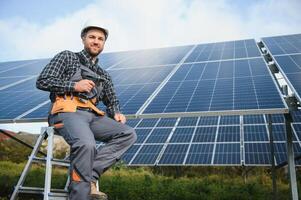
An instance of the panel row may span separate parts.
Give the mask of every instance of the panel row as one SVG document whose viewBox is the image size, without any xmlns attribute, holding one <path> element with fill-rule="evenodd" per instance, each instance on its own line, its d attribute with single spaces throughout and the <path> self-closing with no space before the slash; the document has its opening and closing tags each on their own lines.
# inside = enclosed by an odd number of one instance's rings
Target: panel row
<svg viewBox="0 0 301 200">
<path fill-rule="evenodd" d="M 269 135 L 267 129 L 267 124 L 257 125 L 249 125 L 245 124 L 234 126 L 227 126 L 223 125 L 215 126 L 181 126 L 179 122 L 184 120 L 188 121 L 193 118 L 181 118 L 175 119 L 172 118 L 168 119 L 152 119 L 152 122 L 148 119 L 129 121 L 130 125 L 134 126 L 138 136 L 137 142 L 126 152 L 122 159 L 129 165 L 243 165 L 270 165 L 270 152 Z M 276 165 L 286 161 L 286 141 L 284 124 L 274 124 L 273 129 L 274 145 Z M 295 154 L 298 155 L 301 153 L 300 145 L 301 131 L 301 124 L 296 122 L 293 126 L 294 133 L 293 137 Z"/>
<path fill-rule="evenodd" d="M 190 62 L 201 62 L 219 60 L 238 59 L 245 58 L 258 57 L 262 56 L 256 44 L 255 40 L 249 39 L 251 40 L 245 40 L 233 41 L 223 42 L 204 44 L 199 44 L 185 61 L 185 62 L 189 63 Z"/>
<path fill-rule="evenodd" d="M 221 111 L 234 110 L 269 109 L 278 109 L 285 108 L 284 102 L 276 85 L 268 70 L 266 65 L 262 58 L 256 58 L 247 60 L 233 61 L 223 61 L 189 65 L 182 65 L 170 79 L 151 102 L 143 113 L 161 113 L 184 112 Z"/>
</svg>

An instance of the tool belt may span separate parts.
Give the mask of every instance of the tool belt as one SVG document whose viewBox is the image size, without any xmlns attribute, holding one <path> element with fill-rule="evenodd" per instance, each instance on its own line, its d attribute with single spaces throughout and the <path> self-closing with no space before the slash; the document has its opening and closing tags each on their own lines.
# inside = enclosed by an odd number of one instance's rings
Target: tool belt
<svg viewBox="0 0 301 200">
<path fill-rule="evenodd" d="M 51 114 L 54 114 L 64 112 L 75 112 L 78 110 L 76 109 L 85 108 L 90 109 L 96 113 L 97 114 L 102 116 L 105 115 L 105 112 L 98 109 L 94 104 L 96 102 L 96 98 L 89 100 L 82 100 L 75 96 L 66 95 L 64 96 L 56 96 L 55 102 L 54 102 L 51 110 Z"/>
</svg>

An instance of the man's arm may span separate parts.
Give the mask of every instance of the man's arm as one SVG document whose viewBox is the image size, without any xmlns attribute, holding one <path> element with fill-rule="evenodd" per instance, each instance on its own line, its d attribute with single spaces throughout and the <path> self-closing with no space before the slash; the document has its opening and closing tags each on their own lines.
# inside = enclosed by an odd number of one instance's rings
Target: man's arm
<svg viewBox="0 0 301 200">
<path fill-rule="evenodd" d="M 39 89 L 52 92 L 64 93 L 65 92 L 73 92 L 74 90 L 75 82 L 63 79 L 66 68 L 72 63 L 71 60 L 72 60 L 74 56 L 72 52 L 68 51 L 63 51 L 55 56 L 50 62 L 50 63 L 46 65 L 44 69 L 43 69 L 36 82 L 36 87 Z"/>
</svg>

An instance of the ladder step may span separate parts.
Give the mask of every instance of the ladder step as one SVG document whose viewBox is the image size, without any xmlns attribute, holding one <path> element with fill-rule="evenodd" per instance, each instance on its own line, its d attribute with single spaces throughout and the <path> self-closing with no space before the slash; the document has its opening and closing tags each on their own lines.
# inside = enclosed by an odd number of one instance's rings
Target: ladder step
<svg viewBox="0 0 301 200">
<path fill-rule="evenodd" d="M 51 192 L 51 194 L 50 192 L 48 196 L 51 197 L 55 197 L 56 200 L 58 197 L 68 197 L 68 193 L 66 191 L 65 193 Z"/>
<path fill-rule="evenodd" d="M 68 160 L 52 159 L 51 160 L 53 165 L 63 166 L 68 167 L 70 166 L 70 161 Z M 38 163 L 42 163 L 40 162 L 46 163 L 46 158 L 34 157 L 33 160 L 33 162 Z"/>
<path fill-rule="evenodd" d="M 23 193 L 36 194 L 42 194 L 43 196 L 44 192 L 44 188 L 34 187 L 27 187 L 23 186 L 19 188 L 19 193 Z M 50 192 L 49 196 L 66 197 L 67 197 L 67 191 L 63 189 L 51 189 L 51 194 Z"/>
</svg>

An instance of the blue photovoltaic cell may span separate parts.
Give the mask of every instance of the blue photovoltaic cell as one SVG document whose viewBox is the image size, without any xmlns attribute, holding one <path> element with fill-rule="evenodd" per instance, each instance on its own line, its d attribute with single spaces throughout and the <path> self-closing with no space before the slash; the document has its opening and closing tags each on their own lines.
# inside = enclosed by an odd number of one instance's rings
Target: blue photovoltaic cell
<svg viewBox="0 0 301 200">
<path fill-rule="evenodd" d="M 159 83 L 155 83 L 151 84 L 147 84 L 131 85 L 122 86 L 118 85 L 115 87 L 117 95 L 120 100 L 120 107 L 121 109 L 124 114 L 135 114 L 138 110 L 144 103 L 147 99 L 153 92 L 158 87 Z"/>
<path fill-rule="evenodd" d="M 240 143 L 228 143 L 230 144 L 224 143 L 218 143 L 217 145 L 216 143 L 216 148 L 214 156 L 214 164 L 235 165 L 233 164 L 239 165 L 241 164 L 240 151 Z"/>
<path fill-rule="evenodd" d="M 193 137 L 193 142 L 198 142 L 202 143 L 207 142 L 213 142 L 215 141 L 216 131 L 217 127 L 198 127 L 195 132 L 194 139 Z"/>
<path fill-rule="evenodd" d="M 286 141 L 286 137 L 285 126 L 284 124 L 278 124 L 276 125 L 272 125 L 273 141 L 277 142 L 281 142 Z M 294 134 L 293 135 L 293 141 L 296 141 L 296 138 Z"/>
<path fill-rule="evenodd" d="M 199 117 L 199 119 L 198 126 L 213 125 L 217 125 L 218 121 L 218 116 L 207 116 L 203 117 Z"/>
<path fill-rule="evenodd" d="M 197 123 L 198 117 L 183 117 L 185 118 L 181 118 L 178 124 L 178 126 L 195 126 Z"/>
<path fill-rule="evenodd" d="M 140 119 L 128 119 L 126 122 L 127 126 L 128 124 L 129 126 L 135 128 L 133 127 L 137 127 L 135 126 L 142 120 Z"/>
<path fill-rule="evenodd" d="M 51 103 L 48 103 L 39 108 L 31 112 L 22 118 L 31 119 L 45 119 L 46 115 L 47 117 L 50 109 Z"/>
<path fill-rule="evenodd" d="M 244 115 L 243 118 L 243 123 L 246 124 L 261 124 L 265 123 L 263 115 Z"/>
<path fill-rule="evenodd" d="M 174 127 L 175 124 L 177 120 L 177 118 L 161 118 L 158 124 L 157 123 L 157 127 Z"/>
<path fill-rule="evenodd" d="M 142 119 L 138 125 L 137 127 L 154 127 L 159 119 L 155 118 L 153 119 Z"/>
<path fill-rule="evenodd" d="M 285 123 L 285 119 L 283 114 L 272 114 L 271 116 L 272 120 L 271 118 L 272 123 Z M 266 115 L 266 118 L 268 124 L 268 115 Z"/>
<path fill-rule="evenodd" d="M 298 138 L 298 142 L 299 140 L 301 143 L 301 123 L 292 123 L 292 126 L 295 134 L 293 134 L 293 136 Z"/>
<path fill-rule="evenodd" d="M 184 159 L 186 155 L 189 144 L 168 144 L 159 162 L 159 166 L 161 164 L 175 164 L 179 165 L 183 164 Z"/>
<path fill-rule="evenodd" d="M 292 35 L 286 35 L 282 36 L 266 37 L 262 39 L 262 40 L 269 50 L 273 55 L 288 54 L 292 54 L 301 53 L 301 34 L 296 34 Z"/>
<path fill-rule="evenodd" d="M 4 72 L 13 70 L 18 69 L 20 69 L 24 67 L 26 68 L 26 67 L 39 62 L 41 61 L 48 60 L 50 59 L 43 59 L 41 60 L 34 60 L 18 61 L 2 62 L 0 62 L 0 74 Z"/>
<path fill-rule="evenodd" d="M 151 133 L 151 134 L 146 141 L 146 143 L 165 143 L 172 129 L 170 128 L 158 128 L 154 129 Z"/>
<path fill-rule="evenodd" d="M 121 161 L 122 159 L 125 163 L 129 164 L 129 163 L 140 147 L 140 145 L 136 145 L 136 144 L 132 146 L 123 154 L 123 156 L 121 157 Z"/>
<path fill-rule="evenodd" d="M 113 81 L 115 85 L 115 90 L 121 105 L 121 109 L 124 114 L 135 114 L 144 103 L 155 90 L 164 79 L 171 71 L 175 66 L 161 66 L 159 67 L 152 67 L 133 69 L 120 69 L 116 70 L 113 69 L 108 71 L 112 77 Z"/>
<path fill-rule="evenodd" d="M 149 67 L 145 68 L 131 69 L 124 69 L 108 70 L 108 71 L 112 77 L 113 81 L 117 87 L 118 84 L 119 85 L 123 85 L 142 84 L 160 82 L 167 76 L 174 67 L 174 65 L 170 65 L 172 66 Z"/>
<path fill-rule="evenodd" d="M 268 137 L 267 128 L 265 125 L 246 125 L 242 128 L 244 128 L 244 141 L 246 142 L 250 142 L 261 141 L 261 142 L 265 141 L 269 141 Z"/>
<path fill-rule="evenodd" d="M 283 162 L 287 161 L 287 155 L 286 157 L 287 152 L 286 143 L 274 143 L 274 150 L 276 161 L 277 164 L 281 164 Z M 295 144 L 294 146 L 296 146 Z"/>
<path fill-rule="evenodd" d="M 50 61 L 48 59 L 44 59 L 42 60 L 38 60 L 31 63 L 26 64 L 14 67 L 4 70 L 0 70 L 0 77 L 9 77 L 24 76 L 28 76 L 37 75 L 41 72 L 42 68 Z"/>
<path fill-rule="evenodd" d="M 287 146 L 285 142 L 281 142 L 283 143 L 274 143 L 274 147 L 275 153 L 276 163 L 278 164 L 282 164 L 283 162 L 287 162 Z M 301 150 L 300 145 L 299 143 L 295 143 L 294 141 L 293 145 L 294 153 L 295 157 L 300 155 Z"/>
<path fill-rule="evenodd" d="M 110 68 L 116 66 L 116 64 L 123 62 L 128 59 L 136 55 L 138 53 L 134 51 L 130 51 L 128 52 L 120 52 L 108 53 L 104 53 L 100 54 L 99 59 L 99 60 L 101 67 L 105 69 Z"/>
<path fill-rule="evenodd" d="M 278 56 L 274 56 L 275 59 L 280 69 L 284 74 L 284 76 L 289 83 L 293 88 L 295 91 L 297 97 L 301 102 L 301 58 L 301 54 L 296 54 L 298 55 L 290 55 Z"/>
<path fill-rule="evenodd" d="M 234 116 L 221 116 L 220 120 L 220 124 L 223 125 L 229 125 L 240 124 L 240 117 L 236 115 Z"/>
<path fill-rule="evenodd" d="M 184 112 L 192 112 L 227 110 L 265 109 L 276 109 L 285 108 L 284 104 L 265 63 L 262 58 L 253 58 L 244 63 L 233 61 L 225 61 L 206 63 L 206 66 L 199 65 L 203 70 L 201 74 L 193 79 L 185 79 L 195 64 L 191 65 L 182 65 L 179 70 L 171 78 L 147 107 L 143 113 L 161 113 Z M 249 73 L 238 73 L 243 71 Z"/>
<path fill-rule="evenodd" d="M 30 77 L 31 76 L 26 76 L 22 77 L 0 77 L 0 88 L 1 88 L 10 84 L 12 84 L 23 79 L 26 79 Z"/>
<path fill-rule="evenodd" d="M 240 142 L 240 127 L 238 126 L 220 126 L 218 132 L 217 142 Z"/>
<path fill-rule="evenodd" d="M 19 84 L 3 90 L 0 90 L 0 119 L 13 119 L 24 113 L 29 110 L 44 102 L 48 99 L 48 95 L 45 93 L 41 91 L 37 90 L 34 89 L 35 79 L 31 79 L 31 80 L 26 81 L 22 84 Z"/>
<path fill-rule="evenodd" d="M 244 143 L 245 155 L 245 164 L 248 165 L 268 165 L 271 163 L 270 154 L 270 148 L 269 143 Z"/>
<path fill-rule="evenodd" d="M 48 99 L 48 95 L 35 91 L 36 92 L 30 91 L 22 91 L 24 92 L 19 91 L 13 92 L 15 93 L 1 91 L 0 94 L 0 107 L 1 105 L 0 119 L 9 119 L 7 120 L 13 119 L 33 108 L 39 104 L 44 102 Z"/>
<path fill-rule="evenodd" d="M 192 135 L 194 131 L 195 128 L 176 128 L 169 142 L 172 143 L 189 143 L 191 141 Z"/>
<path fill-rule="evenodd" d="M 145 145 L 143 146 L 135 157 L 131 164 L 133 165 L 137 164 L 148 165 L 154 165 L 155 162 L 163 146 L 164 145 L 160 145 L 154 144 L 156 145 Z"/>
<path fill-rule="evenodd" d="M 192 164 L 207 165 L 211 164 L 212 157 L 213 153 L 213 144 L 192 144 L 189 151 L 185 164 Z"/>
<path fill-rule="evenodd" d="M 192 47 L 193 46 L 182 46 L 180 47 L 174 47 L 155 49 L 142 50 L 138 51 L 134 51 L 134 54 L 124 61 L 119 63 L 115 66 L 114 65 L 113 69 L 120 68 L 126 68 L 141 67 L 159 65 L 165 65 L 176 64 L 180 62 L 181 60 L 187 53 Z"/>
<path fill-rule="evenodd" d="M 299 111 L 292 111 L 291 113 L 293 118 L 293 122 L 301 122 L 301 110 L 297 110 Z"/>
<path fill-rule="evenodd" d="M 146 137 L 148 136 L 152 129 L 140 129 L 136 128 L 135 130 L 137 135 L 137 138 L 136 143 L 143 143 Z"/>
</svg>

